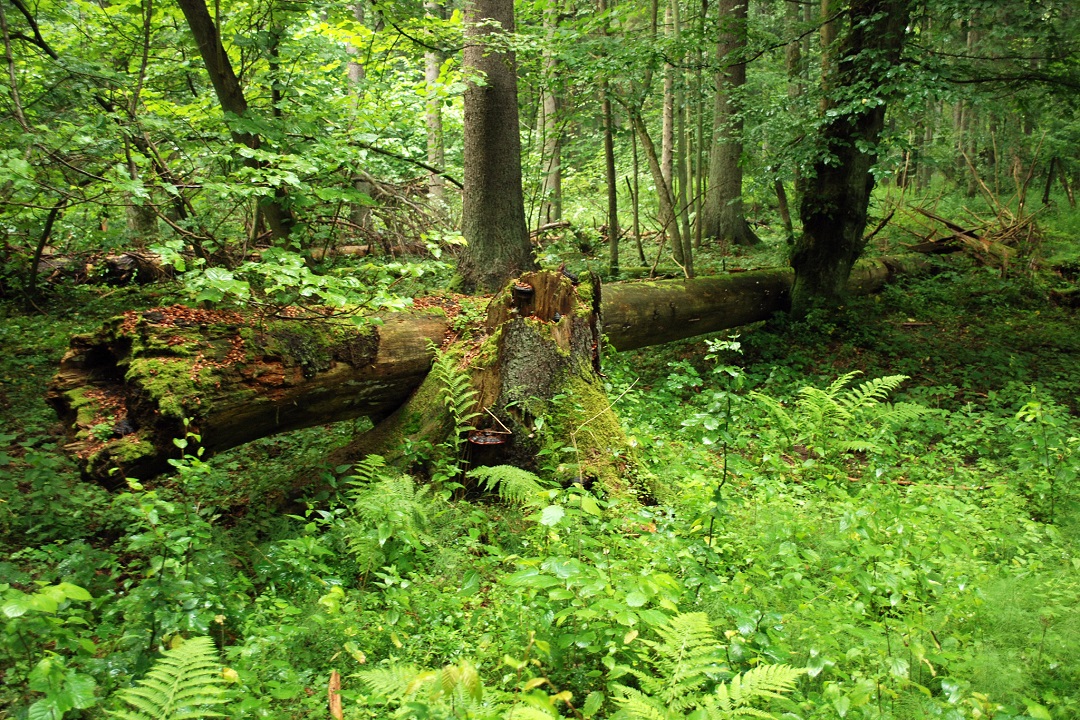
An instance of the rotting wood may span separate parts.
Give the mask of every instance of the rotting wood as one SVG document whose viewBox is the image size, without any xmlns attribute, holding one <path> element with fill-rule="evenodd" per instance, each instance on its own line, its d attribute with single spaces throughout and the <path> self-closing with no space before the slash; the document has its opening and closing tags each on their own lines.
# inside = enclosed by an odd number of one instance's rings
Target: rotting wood
<svg viewBox="0 0 1080 720">
<path fill-rule="evenodd" d="M 193 309 L 181 306 L 123 314 L 90 335 L 75 336 L 51 385 L 48 399 L 68 429 L 67 449 L 86 476 L 114 485 L 126 477 L 145 478 L 168 468 L 167 460 L 180 454 L 172 441 L 190 432 L 199 435 L 205 456 L 279 432 L 366 416 L 381 419 L 401 407 L 428 374 L 433 346 L 452 336 L 450 317 L 457 309 L 450 300 L 440 307 L 429 300 L 410 311 L 387 316 L 383 325 L 358 328 L 346 320 L 264 319 L 232 312 Z M 619 283 L 604 286 L 600 307 L 604 333 L 617 350 L 626 350 L 688 338 L 767 319 L 788 307 L 792 270 L 772 269 L 690 280 Z M 930 263 L 917 254 L 858 262 L 850 277 L 851 294 L 873 293 L 897 275 L 924 272 Z M 567 314 L 554 289 L 546 288 L 549 297 L 520 315 L 540 319 L 556 338 L 573 324 L 554 320 Z M 477 381 L 486 407 L 500 395 L 481 378 Z M 489 331 L 503 323 L 497 302 L 488 321 Z"/>
</svg>

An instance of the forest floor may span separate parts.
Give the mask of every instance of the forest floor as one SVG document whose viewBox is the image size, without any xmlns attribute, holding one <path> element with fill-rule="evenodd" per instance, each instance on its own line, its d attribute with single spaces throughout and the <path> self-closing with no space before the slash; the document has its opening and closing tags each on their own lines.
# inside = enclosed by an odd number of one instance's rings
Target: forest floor
<svg viewBox="0 0 1080 720">
<path fill-rule="evenodd" d="M 573 439 L 549 439 L 536 477 L 502 477 L 503 493 L 480 494 L 473 479 L 433 485 L 367 461 L 341 484 L 322 460 L 367 423 L 363 420 L 267 438 L 206 461 L 187 455 L 170 475 L 111 494 L 79 479 L 57 444 L 62 430 L 42 398 L 70 337 L 125 309 L 170 303 L 172 289 L 67 288 L 40 314 L 0 305 L 0 575 L 0 717 L 97 717 L 125 705 L 119 695 L 183 637 L 210 636 L 225 672 L 203 682 L 225 690 L 218 710 L 234 717 L 325 717 L 331 673 L 339 673 L 344 717 L 601 717 L 715 703 L 717 683 L 778 663 L 806 670 L 776 699 L 759 692 L 753 702 L 787 718 L 1080 718 L 1080 327 L 1075 310 L 1050 303 L 1048 289 L 1069 277 L 991 269 L 950 257 L 938 273 L 854 302 L 840 314 L 792 324 L 781 319 L 734 333 L 606 357 L 606 386 L 631 440 L 639 484 L 651 490 L 647 502 L 549 482 L 576 462 Z M 320 489 L 284 514 L 280 501 L 299 475 L 323 480 Z M 690 652 L 678 666 L 670 628 L 687 628 Z M 416 448 L 418 459 L 438 460 L 433 448 Z"/>
</svg>

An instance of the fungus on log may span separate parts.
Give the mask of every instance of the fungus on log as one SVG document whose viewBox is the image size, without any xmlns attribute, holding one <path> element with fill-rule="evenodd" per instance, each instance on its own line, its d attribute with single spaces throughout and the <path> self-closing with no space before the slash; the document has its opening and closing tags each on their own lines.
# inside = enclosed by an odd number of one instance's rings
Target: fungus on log
<svg viewBox="0 0 1080 720">
<path fill-rule="evenodd" d="M 142 312 L 132 311 L 110 321 L 93 334 L 74 337 L 49 390 L 49 400 L 69 429 L 67 449 L 87 477 L 114 484 L 126 477 L 144 478 L 168 468 L 167 460 L 180 454 L 173 441 L 193 431 L 208 455 L 274 433 L 364 416 L 379 420 L 393 414 L 353 446 L 356 458 L 367 452 L 387 452 L 401 436 L 431 437 L 446 426 L 436 386 L 425 381 L 433 355 L 431 345 L 441 345 L 450 328 L 446 310 L 428 305 L 388 316 L 384 324 L 357 327 L 347 320 L 285 318 L 268 320 L 248 314 L 174 307 Z M 547 412 L 566 447 L 594 447 L 585 464 L 614 462 L 621 431 L 594 376 L 602 331 L 618 351 L 692 337 L 766 319 L 788 307 L 791 269 L 773 269 L 694 279 L 609 284 L 602 294 L 596 277 L 584 276 L 578 284 L 565 273 L 529 273 L 510 284 L 491 301 L 482 341 L 465 351 L 486 421 L 478 429 L 505 432 L 486 411 L 491 410 L 514 431 L 514 441 L 476 449 L 515 462 L 536 449 L 527 442 L 538 417 Z M 895 276 L 926 271 L 926 259 L 911 255 L 858 262 L 848 283 L 851 294 L 873 293 Z M 569 399 L 553 411 L 548 401 L 560 393 Z M 611 478 L 614 464 L 588 471 Z"/>
</svg>

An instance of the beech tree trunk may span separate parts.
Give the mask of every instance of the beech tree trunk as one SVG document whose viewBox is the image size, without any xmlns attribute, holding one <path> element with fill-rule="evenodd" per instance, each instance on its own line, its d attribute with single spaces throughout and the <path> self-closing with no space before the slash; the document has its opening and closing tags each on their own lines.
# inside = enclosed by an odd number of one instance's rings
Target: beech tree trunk
<svg viewBox="0 0 1080 720">
<path fill-rule="evenodd" d="M 742 200 L 742 169 L 740 164 L 743 148 L 743 124 L 740 92 L 746 81 L 746 64 L 743 56 L 747 38 L 747 0 L 721 0 L 719 6 L 721 32 L 717 46 L 717 59 L 723 69 L 716 74 L 713 137 L 709 165 L 709 181 L 702 219 L 704 237 L 739 245 L 754 245 L 760 241 L 745 219 Z"/>
<path fill-rule="evenodd" d="M 74 337 L 47 396 L 69 431 L 67 449 L 86 476 L 114 486 L 128 477 L 146 478 L 168 469 L 168 459 L 180 455 L 172 440 L 196 433 L 207 455 L 275 433 L 364 416 L 386 419 L 363 447 L 370 452 L 377 437 L 399 439 L 406 428 L 425 424 L 410 421 L 432 414 L 431 393 L 409 400 L 428 374 L 434 345 L 442 345 L 457 307 L 448 300 L 441 305 L 390 315 L 382 325 L 358 328 L 346 320 L 278 319 L 176 306 L 143 312 L 131 311 L 111 320 L 95 333 Z M 528 273 L 518 283 L 532 286 L 531 299 L 521 299 L 510 284 L 491 301 L 482 340 L 464 354 L 479 359 L 471 365 L 483 407 L 493 410 L 508 427 L 528 427 L 540 413 L 530 408 L 533 398 L 550 399 L 570 382 L 597 420 L 565 415 L 564 439 L 585 448 L 594 432 L 610 440 L 614 430 L 591 373 L 597 368 L 601 329 L 619 351 L 691 337 L 761 320 L 788 308 L 793 271 L 773 269 L 691 280 L 618 283 L 601 287 L 594 277 L 575 280 L 559 273 Z M 924 271 L 928 265 L 921 256 L 903 256 L 860 263 L 850 277 L 852 294 L 871 293 L 898 274 Z M 615 468 L 600 461 L 614 457 L 589 446 L 595 455 L 589 473 L 607 477 Z"/>
<path fill-rule="evenodd" d="M 515 274 L 536 268 L 526 223 L 521 173 L 516 64 L 514 52 L 497 49 L 507 34 L 514 32 L 513 0 L 470 0 L 466 6 L 466 47 L 464 51 L 465 74 L 470 77 L 480 72 L 486 84 L 469 83 L 464 95 L 464 185 L 462 215 L 462 231 L 467 243 L 459 260 L 458 269 L 465 289 L 495 291 Z M 488 46 L 487 39 L 496 41 Z"/>
</svg>

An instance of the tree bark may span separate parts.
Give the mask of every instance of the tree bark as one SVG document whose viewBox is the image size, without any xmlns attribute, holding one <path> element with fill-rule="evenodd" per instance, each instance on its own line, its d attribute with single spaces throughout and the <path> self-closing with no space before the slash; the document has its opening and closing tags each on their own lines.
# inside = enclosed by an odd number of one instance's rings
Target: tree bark
<svg viewBox="0 0 1080 720">
<path fill-rule="evenodd" d="M 542 158 L 543 162 L 542 201 L 540 223 L 544 224 L 561 221 L 562 217 L 562 179 L 561 164 L 562 132 L 559 121 L 559 100 L 555 91 L 558 62 L 549 49 L 544 48 L 543 56 L 544 82 L 542 92 L 540 127 L 543 143 Z M 543 18 L 545 33 L 549 43 L 553 42 L 558 23 L 558 3 L 550 3 L 545 7 Z"/>
<path fill-rule="evenodd" d="M 177 0 L 195 40 L 221 107 L 225 114 L 243 118 L 248 109 L 247 101 L 221 40 L 219 30 L 210 15 L 204 0 Z M 274 197 L 260 202 L 259 209 L 275 238 L 283 239 L 289 236 L 294 221 L 283 190 L 275 189 Z M 261 144 L 257 134 L 239 132 L 233 129 L 230 122 L 230 132 L 235 143 L 257 150 Z M 256 158 L 246 158 L 244 164 L 255 169 L 263 166 Z"/>
<path fill-rule="evenodd" d="M 466 290 L 498 290 L 511 276 L 536 267 L 526 225 L 521 173 L 515 53 L 505 49 L 505 43 L 514 31 L 513 0 L 470 0 L 466 7 L 466 47 L 463 53 L 466 77 L 484 76 L 484 84 L 470 80 L 464 95 L 464 184 L 462 215 L 462 231 L 467 243 L 457 267 Z"/>
<path fill-rule="evenodd" d="M 760 241 L 745 219 L 742 201 L 742 169 L 740 164 L 743 148 L 743 128 L 741 91 L 746 81 L 746 64 L 743 57 L 747 39 L 747 0 L 720 0 L 719 7 L 721 29 L 717 47 L 717 60 L 722 69 L 716 74 L 713 137 L 710 155 L 708 189 L 702 217 L 704 237 L 722 242 L 743 245 L 754 245 Z"/>
<path fill-rule="evenodd" d="M 432 410 L 422 396 L 408 409 L 402 407 L 427 376 L 435 344 L 443 344 L 455 306 L 447 301 L 442 309 L 420 309 L 388 316 L 383 325 L 358 328 L 348 321 L 277 319 L 176 306 L 143 312 L 131 311 L 106 323 L 96 333 L 74 337 L 47 396 L 69 432 L 66 447 L 86 476 L 114 486 L 127 477 L 147 478 L 168 468 L 168 459 L 180 455 L 172 440 L 196 433 L 207 455 L 268 435 L 363 416 L 389 419 L 372 438 L 396 436 Z M 567 381 L 589 397 L 593 413 L 611 409 L 599 403 L 591 374 L 597 365 L 601 329 L 619 351 L 672 341 L 766 319 L 788 307 L 792 276 L 790 269 L 772 269 L 700 279 L 610 284 L 601 288 L 593 277 L 576 284 L 567 275 L 552 273 L 525 274 L 519 282 L 533 286 L 532 301 L 518 301 L 507 287 L 490 303 L 485 340 L 472 350 L 481 403 L 498 414 L 503 423 L 527 427 L 539 412 L 527 409 L 533 397 L 550 399 Z M 851 294 L 874 292 L 896 275 L 926 271 L 927 263 L 918 255 L 861 262 L 849 280 Z M 584 418 L 569 418 L 563 432 L 585 446 Z M 607 416 L 597 422 L 612 430 Z"/>
<path fill-rule="evenodd" d="M 888 93 L 858 104 L 849 97 L 849 106 L 857 109 L 836 114 L 823 125 L 819 141 L 825 158 L 815 163 L 812 178 L 808 178 L 800 209 L 803 233 L 796 243 L 792 259 L 795 277 L 792 293 L 792 312 L 800 318 L 816 306 L 836 305 L 840 302 L 849 272 L 865 246 L 863 235 L 874 178 L 871 171 L 877 158 L 877 145 L 883 127 Z M 879 87 L 886 83 L 885 71 L 899 62 L 910 11 L 910 0 L 855 0 L 850 6 L 848 30 L 836 53 L 840 58 L 832 84 L 838 91 L 860 87 Z"/>
<path fill-rule="evenodd" d="M 442 53 L 429 49 L 424 53 L 426 90 L 425 121 L 427 136 L 427 161 L 430 166 L 442 169 L 445 165 L 444 140 L 442 114 L 442 99 L 437 92 L 442 62 Z M 430 172 L 428 176 L 428 191 L 432 198 L 438 201 L 443 201 L 445 179 L 438 173 Z M 442 17 L 442 10 L 438 0 L 425 0 L 424 5 L 425 15 L 432 17 Z"/>
</svg>

